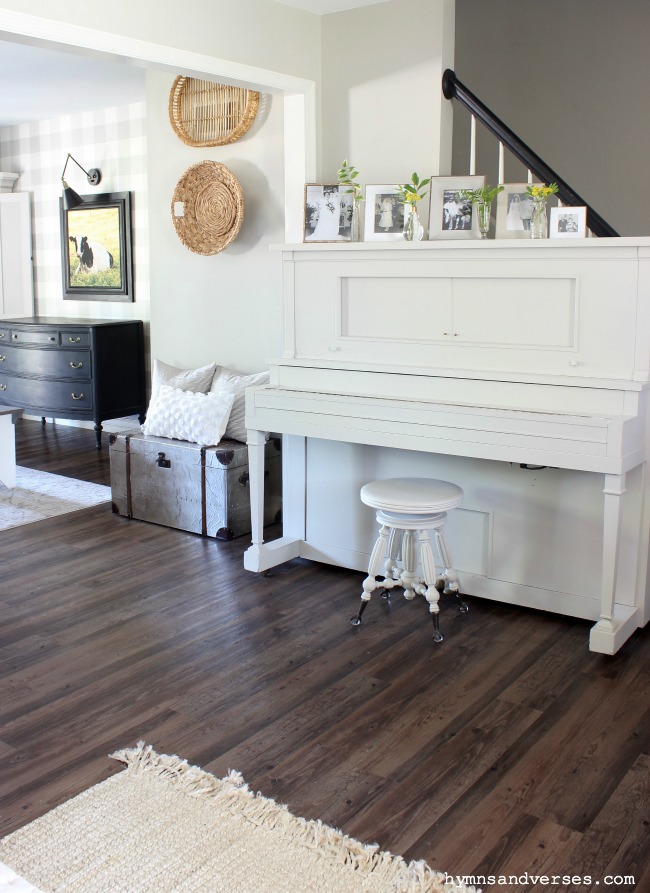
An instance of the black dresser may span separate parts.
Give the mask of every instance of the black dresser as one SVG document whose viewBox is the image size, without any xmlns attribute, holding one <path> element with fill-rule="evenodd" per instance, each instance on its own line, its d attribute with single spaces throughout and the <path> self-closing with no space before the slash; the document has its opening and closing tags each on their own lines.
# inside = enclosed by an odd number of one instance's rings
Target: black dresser
<svg viewBox="0 0 650 893">
<path fill-rule="evenodd" d="M 102 420 L 137 414 L 143 421 L 146 409 L 143 321 L 94 320 L 46 317 L 25 318 L 0 320 L 0 404 L 22 407 L 25 411 L 47 417 L 94 421 L 98 449 L 101 449 Z"/>
</svg>

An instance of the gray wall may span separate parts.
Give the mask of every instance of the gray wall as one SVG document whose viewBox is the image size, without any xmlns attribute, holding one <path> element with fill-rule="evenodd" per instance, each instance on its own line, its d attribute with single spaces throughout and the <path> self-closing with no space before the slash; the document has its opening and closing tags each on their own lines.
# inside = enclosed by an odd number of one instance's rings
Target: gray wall
<svg viewBox="0 0 650 893">
<path fill-rule="evenodd" d="M 650 138 L 649 92 L 650 82 L 650 4 L 645 0 L 570 0 L 456 0 L 455 74 L 478 96 L 622 235 L 650 235 L 650 217 L 646 201 L 650 196 L 649 156 Z M 468 172 L 469 114 L 454 102 L 454 144 L 453 173 L 462 174 Z M 487 132 L 478 137 L 476 172 L 496 184 L 498 175 L 497 144 Z M 505 182 L 525 182 L 526 173 L 515 159 L 505 165 Z"/>
</svg>

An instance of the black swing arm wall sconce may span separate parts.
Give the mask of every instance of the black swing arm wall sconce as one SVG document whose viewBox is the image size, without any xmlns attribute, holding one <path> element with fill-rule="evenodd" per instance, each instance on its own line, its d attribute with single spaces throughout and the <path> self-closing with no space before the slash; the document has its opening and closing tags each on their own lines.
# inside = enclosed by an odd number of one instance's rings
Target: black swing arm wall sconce
<svg viewBox="0 0 650 893">
<path fill-rule="evenodd" d="M 65 210 L 71 209 L 80 205 L 84 202 L 83 198 L 68 185 L 65 179 L 65 175 L 68 163 L 71 160 L 81 169 L 86 176 L 89 184 L 96 187 L 101 181 L 101 171 L 95 167 L 87 171 L 82 167 L 70 153 L 68 153 L 61 178 L 63 189 L 63 206 Z"/>
</svg>

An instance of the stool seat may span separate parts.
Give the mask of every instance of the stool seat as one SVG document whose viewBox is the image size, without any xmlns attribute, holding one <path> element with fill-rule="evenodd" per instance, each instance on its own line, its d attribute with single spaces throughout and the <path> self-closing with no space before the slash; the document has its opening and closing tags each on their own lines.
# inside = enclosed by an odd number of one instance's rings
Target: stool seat
<svg viewBox="0 0 650 893">
<path fill-rule="evenodd" d="M 374 590 L 381 589 L 386 597 L 397 586 L 403 588 L 405 598 L 410 601 L 417 594 L 424 595 L 428 603 L 434 630 L 434 641 L 441 642 L 444 637 L 440 630 L 439 617 L 439 599 L 442 592 L 453 594 L 460 610 L 464 614 L 469 608 L 461 599 L 458 576 L 453 567 L 450 551 L 443 531 L 448 511 L 458 507 L 463 501 L 463 490 L 451 482 L 426 478 L 399 478 L 369 482 L 361 488 L 360 497 L 363 503 L 376 510 L 376 519 L 381 529 L 370 558 L 368 575 L 364 581 L 358 614 L 350 620 L 354 626 L 360 626 L 362 616 Z M 433 536 L 441 562 L 441 571 L 437 570 L 433 554 L 430 532 Z"/>
<path fill-rule="evenodd" d="M 450 482 L 435 479 L 413 478 L 399 478 L 369 482 L 361 488 L 360 497 L 363 503 L 375 509 L 409 515 L 432 514 L 450 510 L 459 506 L 463 499 L 463 492 L 460 487 Z"/>
</svg>

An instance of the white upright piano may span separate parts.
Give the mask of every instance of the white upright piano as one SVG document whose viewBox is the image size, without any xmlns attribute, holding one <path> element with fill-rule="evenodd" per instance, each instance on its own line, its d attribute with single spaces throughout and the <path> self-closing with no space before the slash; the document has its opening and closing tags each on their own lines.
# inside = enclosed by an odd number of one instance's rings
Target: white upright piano
<svg viewBox="0 0 650 893">
<path fill-rule="evenodd" d="M 465 489 L 464 506 L 450 515 L 448 532 L 464 593 L 592 620 L 590 649 L 612 655 L 649 616 L 648 550 L 650 533 L 647 406 L 650 381 L 650 238 L 315 244 L 276 246 L 283 264 L 284 352 L 271 366 L 271 384 L 246 392 L 252 514 L 252 544 L 245 554 L 245 568 L 258 573 L 298 556 L 365 570 L 376 532 L 373 511 L 359 504 L 359 485 L 378 477 L 417 475 L 450 479 Z M 263 541 L 264 436 L 270 430 L 284 435 L 284 525 L 281 539 Z"/>
</svg>

